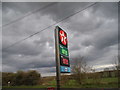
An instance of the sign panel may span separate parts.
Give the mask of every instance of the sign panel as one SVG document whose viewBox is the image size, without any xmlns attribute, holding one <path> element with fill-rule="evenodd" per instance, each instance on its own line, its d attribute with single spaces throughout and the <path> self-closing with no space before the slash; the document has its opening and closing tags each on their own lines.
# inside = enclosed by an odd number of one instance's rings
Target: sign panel
<svg viewBox="0 0 120 90">
<path fill-rule="evenodd" d="M 70 66 L 69 59 L 69 58 L 62 55 L 60 55 L 60 65 L 64 66 L 68 66 L 69 67 Z"/>
<path fill-rule="evenodd" d="M 60 72 L 63 73 L 70 73 L 71 72 L 70 67 L 69 57 L 68 46 L 67 33 L 59 27 L 57 25 L 58 33 L 59 47 L 59 52 L 60 66 Z"/>
<path fill-rule="evenodd" d="M 60 66 L 60 69 L 62 73 L 70 73 L 71 71 L 70 67 Z"/>
<path fill-rule="evenodd" d="M 59 45 L 60 53 L 61 54 L 67 56 L 68 56 L 68 49 L 64 47 L 61 45 Z"/>
<path fill-rule="evenodd" d="M 59 32 L 59 44 L 60 44 L 65 47 L 67 48 L 68 45 L 67 36 L 66 32 L 64 31 L 59 27 L 58 26 Z"/>
</svg>

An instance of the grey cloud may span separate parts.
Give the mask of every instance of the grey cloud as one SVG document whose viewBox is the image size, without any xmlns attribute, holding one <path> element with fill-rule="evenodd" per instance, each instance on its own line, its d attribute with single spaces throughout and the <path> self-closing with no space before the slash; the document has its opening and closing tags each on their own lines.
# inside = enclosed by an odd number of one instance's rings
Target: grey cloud
<svg viewBox="0 0 120 90">
<path fill-rule="evenodd" d="M 84 8 L 91 3 L 86 2 L 88 3 L 84 2 L 60 2 L 58 3 L 57 3 L 53 6 L 48 9 L 47 9 L 41 13 L 44 15 L 46 15 L 46 14 L 50 15 L 53 20 L 58 21 L 59 19 L 63 19 L 63 16 L 65 18 L 67 16 L 72 14 L 76 11 L 78 10 L 82 10 Z"/>
<path fill-rule="evenodd" d="M 11 66 L 5 65 L 2 66 L 2 71 L 7 72 L 15 71 L 14 72 L 18 69 Z"/>
<path fill-rule="evenodd" d="M 86 61 L 91 65 L 97 65 L 110 64 L 113 59 L 111 58 L 117 55 L 118 32 L 117 27 L 117 8 L 116 3 L 99 3 L 92 7 L 91 7 L 84 11 L 58 24 L 59 26 L 65 30 L 68 34 L 69 47 L 70 59 L 72 62 L 77 57 L 81 56 L 85 56 Z M 49 28 L 43 32 L 23 42 L 22 43 L 3 51 L 3 65 L 5 65 L 4 69 L 2 70 L 7 71 L 15 71 L 20 69 L 24 70 L 35 69 L 39 71 L 44 75 L 48 73 L 54 73 L 55 71 L 55 55 L 54 36 L 54 32 L 55 26 Z M 3 35 L 3 47 L 6 47 L 20 39 L 26 37 L 26 36 L 44 28 L 56 22 L 62 18 L 67 16 L 85 7 L 92 3 L 65 3 L 61 2 L 63 3 L 58 3 L 42 11 L 30 16 L 23 20 L 19 22 L 4 28 Z M 13 5 L 11 2 L 11 8 L 14 12 L 18 9 L 15 3 Z M 24 11 L 25 6 L 21 7 L 18 11 L 22 13 L 27 12 L 27 9 Z M 25 3 L 26 7 L 27 7 L 31 7 L 32 9 L 35 4 Z M 39 3 L 36 5 L 40 5 L 43 3 Z M 5 15 L 8 19 L 11 17 L 6 16 Z M 28 11 L 30 10 L 29 8 Z"/>
<path fill-rule="evenodd" d="M 32 70 L 36 70 L 42 73 L 40 74 L 43 76 L 54 76 L 56 71 L 56 67 L 52 67 L 50 68 L 46 67 L 44 68 L 31 68 Z"/>
<path fill-rule="evenodd" d="M 44 56 L 38 56 L 33 58 L 32 56 L 27 57 L 25 56 L 26 57 L 22 56 L 24 57 L 14 56 L 16 55 L 9 57 L 10 59 L 7 58 L 7 59 L 4 58 L 5 61 L 3 61 L 3 64 L 9 67 L 12 67 L 9 69 L 6 70 L 11 71 L 11 68 L 17 68 L 15 69 L 18 70 L 23 70 L 33 68 L 40 68 L 51 67 L 55 66 L 55 61 L 53 57 L 51 58 L 52 57 L 48 58 L 50 57 L 45 58 Z"/>
<path fill-rule="evenodd" d="M 4 52 L 6 52 L 6 54 L 17 54 L 30 55 L 36 55 L 40 54 L 45 47 L 43 46 L 41 49 L 41 50 L 36 49 L 40 47 L 34 47 L 36 46 L 31 44 L 30 46 L 29 43 L 24 43 L 22 44 L 17 46 L 13 48 L 9 48 L 9 49 L 3 51 L 3 55 L 4 57 Z"/>
<path fill-rule="evenodd" d="M 95 7 L 94 6 L 92 12 L 95 13 L 96 16 L 105 17 L 111 19 L 112 18 L 116 19 L 114 18 L 118 19 L 116 17 L 118 16 L 117 12 L 118 14 L 117 10 L 118 12 L 118 3 L 114 2 L 113 3 L 109 2 L 104 3 L 106 2 L 100 2 L 102 3 L 98 3 Z M 103 12 L 101 13 L 99 12 L 101 11 L 98 11 L 100 10 Z M 98 7 L 100 9 L 98 10 L 97 10 Z"/>
<path fill-rule="evenodd" d="M 7 14 L 5 15 L 3 15 L 3 19 L 4 19 L 3 23 L 5 24 L 9 23 L 9 22 L 17 19 L 18 18 L 22 17 L 24 15 L 29 13 L 29 12 L 37 10 L 49 4 L 50 3 L 44 2 L 46 3 L 34 2 L 33 3 L 27 2 L 18 2 L 20 3 L 16 2 L 8 2 L 10 3 L 5 2 L 1 4 L 4 4 L 2 5 L 3 9 L 3 14 Z M 10 17 L 13 17 L 14 15 L 14 19 Z"/>
</svg>

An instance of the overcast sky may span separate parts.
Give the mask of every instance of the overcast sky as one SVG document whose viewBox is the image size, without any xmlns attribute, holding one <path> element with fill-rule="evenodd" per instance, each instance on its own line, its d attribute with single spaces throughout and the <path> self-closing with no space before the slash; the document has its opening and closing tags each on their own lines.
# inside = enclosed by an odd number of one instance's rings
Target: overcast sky
<svg viewBox="0 0 120 90">
<path fill-rule="evenodd" d="M 0 71 L 2 71 L 2 28 L 0 28 Z M 2 5 L 0 1 L 0 26 L 2 26 Z"/>
<path fill-rule="evenodd" d="M 102 70 L 102 69 L 107 67 L 111 67 L 115 60 L 117 60 L 118 48 L 118 8 L 117 3 L 104 2 L 102 3 L 100 2 L 89 8 L 55 25 L 36 35 L 14 46 L 7 49 L 3 50 L 2 54 L 3 72 L 15 72 L 19 70 L 35 70 L 39 71 L 42 75 L 42 76 L 55 75 L 55 57 L 54 32 L 55 26 L 59 26 L 68 33 L 69 50 L 70 58 L 70 62 L 74 61 L 74 57 L 84 56 L 86 61 L 89 65 L 94 67 L 97 70 Z M 36 2 L 29 3 L 31 2 L 5 2 L 3 3 L 2 4 L 2 17 L 3 21 L 2 34 L 2 42 L 3 48 L 9 47 L 12 44 L 28 36 L 49 26 L 70 15 L 80 10 L 81 10 L 94 3 L 94 2 L 77 2 L 75 3 L 63 2 L 56 3 L 40 2 L 34 3 Z M 48 5 L 50 6 L 46 8 L 34 13 L 30 15 L 28 15 L 29 13 L 40 8 L 44 8 L 47 4 Z M 11 23 L 13 21 L 23 16 L 27 15 L 26 17 L 15 22 Z"/>
</svg>

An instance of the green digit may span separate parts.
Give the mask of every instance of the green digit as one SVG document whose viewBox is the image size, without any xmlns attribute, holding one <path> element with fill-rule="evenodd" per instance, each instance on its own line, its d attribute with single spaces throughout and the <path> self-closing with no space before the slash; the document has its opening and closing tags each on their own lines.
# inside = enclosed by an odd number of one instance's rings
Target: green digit
<svg viewBox="0 0 120 90">
<path fill-rule="evenodd" d="M 64 50 L 64 55 L 65 53 L 65 48 Z"/>
<path fill-rule="evenodd" d="M 66 54 L 67 56 L 67 52 L 66 50 Z"/>
<path fill-rule="evenodd" d="M 66 51 L 64 51 L 65 56 L 66 55 Z"/>
<path fill-rule="evenodd" d="M 64 54 L 64 49 L 62 49 L 62 53 Z"/>
<path fill-rule="evenodd" d="M 66 56 L 67 55 L 67 51 L 65 51 Z"/>
<path fill-rule="evenodd" d="M 66 49 L 62 48 L 61 51 L 61 53 L 67 56 L 68 56 L 68 51 Z"/>
</svg>

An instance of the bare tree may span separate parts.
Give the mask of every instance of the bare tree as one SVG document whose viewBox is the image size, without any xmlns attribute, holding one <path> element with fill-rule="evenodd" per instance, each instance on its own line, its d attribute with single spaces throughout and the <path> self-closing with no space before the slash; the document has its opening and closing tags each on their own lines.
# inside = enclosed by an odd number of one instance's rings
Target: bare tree
<svg viewBox="0 0 120 90">
<path fill-rule="evenodd" d="M 119 66 L 120 62 L 120 56 L 115 56 L 117 57 L 114 57 L 113 61 L 112 65 L 113 63 L 114 69 L 115 70 L 119 70 L 120 68 Z"/>
<path fill-rule="evenodd" d="M 80 84 L 82 84 L 87 77 L 87 73 L 91 70 L 91 67 L 88 66 L 86 62 L 84 57 L 82 56 L 78 57 L 73 59 L 74 62 L 72 62 L 73 66 L 72 64 L 72 71 L 74 75 L 75 78 L 74 79 Z"/>
<path fill-rule="evenodd" d="M 115 76 L 120 76 L 118 75 L 119 73 L 120 67 L 119 63 L 120 57 L 118 55 L 117 59 L 114 59 L 113 64 L 114 68 L 113 66 L 113 70 L 115 71 Z M 116 58 L 116 57 L 115 56 L 115 58 Z"/>
<path fill-rule="evenodd" d="M 95 69 L 90 70 L 92 71 L 91 76 L 92 74 L 93 84 L 100 84 L 101 80 L 101 75 L 98 71 L 97 73 Z"/>
</svg>

